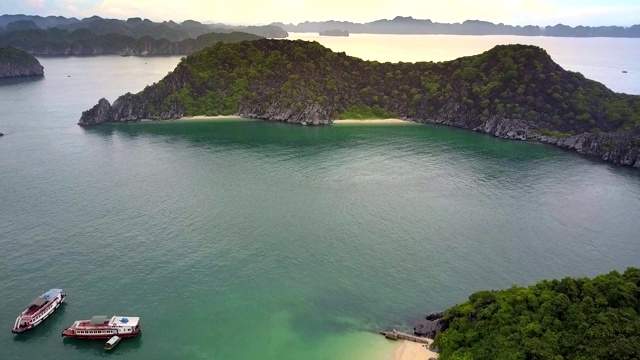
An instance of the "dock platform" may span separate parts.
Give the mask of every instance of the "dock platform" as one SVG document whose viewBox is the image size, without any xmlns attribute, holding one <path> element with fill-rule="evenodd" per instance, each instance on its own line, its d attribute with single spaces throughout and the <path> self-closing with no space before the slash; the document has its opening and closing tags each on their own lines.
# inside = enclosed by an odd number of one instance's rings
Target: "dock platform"
<svg viewBox="0 0 640 360">
<path fill-rule="evenodd" d="M 418 343 L 425 344 L 430 344 L 431 340 L 425 337 L 421 337 L 406 333 L 396 331 L 392 330 L 393 331 L 381 331 L 380 334 L 385 336 L 385 338 L 392 340 L 406 340 Z"/>
</svg>

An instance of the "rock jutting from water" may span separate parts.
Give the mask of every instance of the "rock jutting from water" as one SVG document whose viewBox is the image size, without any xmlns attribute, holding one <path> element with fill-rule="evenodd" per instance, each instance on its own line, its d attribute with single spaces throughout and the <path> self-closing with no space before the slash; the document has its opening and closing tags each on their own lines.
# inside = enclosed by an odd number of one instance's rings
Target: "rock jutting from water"
<svg viewBox="0 0 640 360">
<path fill-rule="evenodd" d="M 91 125 L 109 122 L 174 119 L 186 116 L 236 115 L 244 117 L 308 125 L 330 125 L 335 119 L 396 118 L 422 123 L 442 124 L 476 131 L 507 139 L 535 141 L 554 145 L 597 157 L 613 163 L 640 168 L 640 96 L 615 93 L 600 83 L 587 79 L 581 74 L 564 70 L 540 47 L 520 45 L 501 45 L 481 54 L 439 63 L 383 63 L 363 60 L 332 51 L 315 42 L 264 39 L 232 44 L 219 44 L 184 58 L 168 76 L 137 94 L 124 94 L 111 105 L 105 100 L 80 116 L 79 125 Z"/>
<path fill-rule="evenodd" d="M 429 338 L 430 339 L 435 339 L 438 333 L 446 330 L 448 326 L 448 320 L 444 316 L 446 311 L 440 311 L 427 314 L 424 319 L 420 321 L 414 326 L 413 331 L 415 335 Z"/>
<path fill-rule="evenodd" d="M 10 47 L 2 47 L 0 50 L 0 78 L 34 77 L 39 77 L 44 76 L 44 68 L 35 57 L 21 50 Z"/>
</svg>

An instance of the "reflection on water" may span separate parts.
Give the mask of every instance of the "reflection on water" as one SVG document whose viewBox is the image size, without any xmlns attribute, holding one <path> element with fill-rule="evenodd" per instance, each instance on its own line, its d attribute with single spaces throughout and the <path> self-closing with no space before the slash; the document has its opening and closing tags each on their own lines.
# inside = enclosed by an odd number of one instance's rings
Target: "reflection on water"
<svg viewBox="0 0 640 360">
<path fill-rule="evenodd" d="M 113 349 L 107 352 L 104 348 L 105 340 L 99 340 L 77 339 L 64 337 L 61 341 L 65 347 L 71 347 L 75 351 L 85 356 L 90 355 L 100 357 L 124 355 L 132 355 L 142 347 L 143 343 L 143 331 L 141 331 L 138 336 L 131 338 L 123 338 L 119 344 Z"/>
<path fill-rule="evenodd" d="M 44 77 L 34 76 L 35 77 L 30 77 L 8 78 L 0 78 L 0 87 L 11 86 L 12 86 L 20 84 L 25 84 L 39 82 L 44 80 Z"/>
</svg>

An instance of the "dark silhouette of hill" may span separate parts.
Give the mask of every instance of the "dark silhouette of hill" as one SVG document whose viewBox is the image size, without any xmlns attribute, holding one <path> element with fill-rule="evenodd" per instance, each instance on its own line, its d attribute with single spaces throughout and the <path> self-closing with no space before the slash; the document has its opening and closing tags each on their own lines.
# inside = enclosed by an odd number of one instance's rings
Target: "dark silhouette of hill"
<svg viewBox="0 0 640 360">
<path fill-rule="evenodd" d="M 284 38 L 289 35 L 282 29 L 272 25 L 262 26 L 233 26 L 221 24 L 211 25 L 202 23 L 192 20 L 187 20 L 181 23 L 177 23 L 173 21 L 155 22 L 137 17 L 124 20 L 103 18 L 98 16 L 94 16 L 79 20 L 75 18 L 70 18 L 51 16 L 46 17 L 26 15 L 1 15 L 0 20 L 0 34 L 6 34 L 11 32 L 38 29 L 45 30 L 55 28 L 72 32 L 78 30 L 87 29 L 98 35 L 116 34 L 137 38 L 148 36 L 157 39 L 165 39 L 171 41 L 179 41 L 213 32 L 232 32 L 239 31 L 265 37 L 278 38 Z"/>
<path fill-rule="evenodd" d="M 613 26 L 600 26 L 596 27 L 582 26 L 572 27 L 560 24 L 553 26 L 542 27 L 534 25 L 520 26 L 506 25 L 502 23 L 496 24 L 490 22 L 477 20 L 467 20 L 461 23 L 442 23 L 434 22 L 428 19 L 415 19 L 411 17 L 398 16 L 391 20 L 383 19 L 365 23 L 358 23 L 343 21 L 304 22 L 296 25 L 292 24 L 276 23 L 271 24 L 290 32 L 320 32 L 338 29 L 352 33 L 393 34 L 442 34 L 465 35 L 508 35 L 531 36 L 580 37 L 627 37 L 631 38 L 640 37 L 640 24 L 629 27 Z"/>
</svg>

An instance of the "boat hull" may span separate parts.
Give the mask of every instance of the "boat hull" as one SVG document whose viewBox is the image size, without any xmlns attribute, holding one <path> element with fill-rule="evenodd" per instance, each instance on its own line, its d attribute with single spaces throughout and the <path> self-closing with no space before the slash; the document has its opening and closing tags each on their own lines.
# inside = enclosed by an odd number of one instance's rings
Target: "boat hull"
<svg viewBox="0 0 640 360">
<path fill-rule="evenodd" d="M 21 315 L 17 317 L 14 327 L 11 331 L 15 334 L 21 334 L 26 332 L 34 328 L 40 324 L 54 313 L 57 308 L 61 306 L 64 302 L 66 298 L 66 294 L 61 294 L 59 301 L 58 299 L 54 300 L 56 302 L 54 306 L 48 311 L 43 315 L 43 317 L 34 322 L 29 325 L 31 326 L 23 327 L 19 327 L 16 325 L 20 323 Z"/>
<path fill-rule="evenodd" d="M 131 334 L 107 334 L 85 335 L 80 335 L 76 334 L 69 330 L 64 330 L 61 335 L 63 337 L 79 339 L 94 340 L 108 340 L 115 335 L 121 338 L 132 338 L 138 336 L 140 332 L 135 333 Z"/>
</svg>

